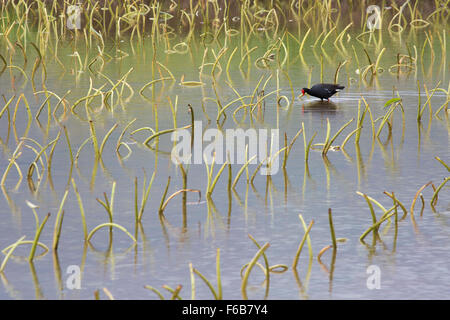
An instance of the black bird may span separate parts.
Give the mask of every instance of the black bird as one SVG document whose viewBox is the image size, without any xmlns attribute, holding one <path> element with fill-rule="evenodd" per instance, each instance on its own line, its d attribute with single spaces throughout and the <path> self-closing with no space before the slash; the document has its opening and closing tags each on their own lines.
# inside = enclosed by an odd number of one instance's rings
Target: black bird
<svg viewBox="0 0 450 320">
<path fill-rule="evenodd" d="M 328 102 L 330 100 L 328 99 L 340 90 L 344 89 L 346 87 L 336 84 L 330 84 L 320 83 L 322 84 L 317 84 L 313 86 L 309 89 L 310 88 L 303 88 L 301 92 L 302 92 L 302 98 L 306 93 L 312 96 L 319 98 L 323 101 L 323 99 L 327 99 Z"/>
</svg>

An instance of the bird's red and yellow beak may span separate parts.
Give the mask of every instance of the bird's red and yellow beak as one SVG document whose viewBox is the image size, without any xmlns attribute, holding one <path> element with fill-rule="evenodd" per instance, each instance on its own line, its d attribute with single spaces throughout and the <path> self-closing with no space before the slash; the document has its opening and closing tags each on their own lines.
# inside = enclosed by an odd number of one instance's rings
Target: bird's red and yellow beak
<svg viewBox="0 0 450 320">
<path fill-rule="evenodd" d="M 301 94 L 300 98 L 304 96 L 305 95 L 305 91 L 303 89 L 301 90 L 302 96 Z"/>
</svg>

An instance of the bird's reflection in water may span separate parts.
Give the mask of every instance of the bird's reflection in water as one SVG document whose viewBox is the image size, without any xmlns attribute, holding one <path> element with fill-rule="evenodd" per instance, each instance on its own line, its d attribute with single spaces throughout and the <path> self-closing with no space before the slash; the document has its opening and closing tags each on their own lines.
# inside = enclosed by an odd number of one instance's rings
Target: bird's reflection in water
<svg viewBox="0 0 450 320">
<path fill-rule="evenodd" d="M 305 113 L 316 113 L 333 115 L 339 112 L 339 109 L 335 103 L 326 101 L 316 101 L 306 104 L 302 104 L 302 112 Z"/>
</svg>

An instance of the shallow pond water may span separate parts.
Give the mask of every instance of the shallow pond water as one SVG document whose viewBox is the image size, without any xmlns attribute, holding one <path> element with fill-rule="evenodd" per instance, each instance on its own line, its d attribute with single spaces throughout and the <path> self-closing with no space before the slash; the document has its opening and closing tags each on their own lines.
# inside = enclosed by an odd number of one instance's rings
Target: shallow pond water
<svg viewBox="0 0 450 320">
<path fill-rule="evenodd" d="M 429 204 L 433 191 L 429 186 L 423 192 L 425 206 L 422 215 L 420 198 L 415 205 L 415 224 L 409 213 L 395 228 L 393 219 L 379 228 L 380 239 L 373 246 L 371 233 L 361 244 L 358 238 L 372 223 L 369 207 L 358 191 L 365 193 L 389 209 L 393 201 L 382 192 L 392 192 L 409 209 L 417 191 L 428 181 L 440 186 L 448 172 L 435 158 L 450 161 L 450 134 L 448 114 L 430 117 L 427 106 L 420 126 L 416 121 L 418 99 L 417 80 L 420 81 L 422 106 L 427 99 L 423 84 L 431 91 L 440 81 L 440 88 L 448 87 L 449 63 L 437 48 L 433 57 L 427 49 L 416 70 L 398 75 L 387 70 L 396 63 L 396 52 L 405 52 L 405 40 L 386 37 L 382 46 L 388 48 L 381 63 L 385 71 L 372 79 L 360 80 L 351 49 L 348 60 L 353 60 L 341 68 L 338 81 L 347 87 L 327 103 L 308 96 L 298 99 L 302 87 L 320 82 L 320 54 L 324 53 L 324 79 L 332 83 L 337 64 L 347 59 L 332 46 L 316 52 L 310 39 L 300 60 L 293 40 L 289 42 L 287 68 L 296 98 L 288 108 L 283 100 L 278 110 L 275 94 L 265 100 L 264 121 L 234 123 L 232 113 L 239 105 L 231 108 L 223 128 L 257 128 L 280 129 L 280 149 L 286 132 L 289 143 L 304 123 L 307 140 L 317 133 L 313 143 L 324 143 L 329 119 L 332 135 L 351 118 L 355 119 L 332 145 L 339 145 L 355 127 L 362 96 L 366 99 L 375 120 L 386 114 L 385 102 L 398 95 L 402 100 L 404 119 L 399 108 L 395 109 L 391 136 L 386 125 L 378 139 L 373 140 L 370 120 L 367 114 L 357 147 L 352 136 L 343 150 L 331 150 L 323 159 L 320 146 L 314 147 L 309 156 L 309 170 L 305 170 L 303 136 L 298 137 L 289 156 L 285 172 L 281 169 L 269 179 L 257 173 L 253 184 L 247 183 L 245 172 L 232 192 L 227 191 L 227 169 L 221 177 L 209 201 L 204 197 L 208 177 L 204 164 L 191 164 L 187 172 L 187 188 L 202 190 L 200 203 L 196 193 L 187 193 L 187 222 L 183 229 L 181 194 L 170 201 L 164 212 L 168 223 L 162 224 L 158 217 L 158 209 L 169 175 L 171 179 L 168 196 L 183 188 L 182 173 L 167 153 L 151 150 L 142 144 L 149 132 L 129 133 L 141 127 L 156 127 L 154 109 L 158 111 L 158 130 L 174 128 L 169 101 L 177 105 L 177 127 L 191 124 L 187 104 L 192 104 L 196 120 L 202 120 L 203 129 L 216 127 L 217 104 L 207 97 L 215 98 L 209 64 L 201 79 L 206 84 L 201 87 L 180 86 L 180 79 L 197 82 L 205 45 L 199 42 L 184 54 L 167 54 L 159 47 L 158 60 L 171 70 L 177 81 L 157 83 L 153 98 L 151 87 L 146 89 L 147 100 L 138 91 L 152 80 L 151 42 L 130 45 L 128 40 L 119 43 L 120 50 L 129 56 L 107 62 L 101 71 L 115 82 L 133 67 L 127 80 L 135 93 L 127 100 L 114 103 L 112 111 L 105 108 L 94 113 L 93 120 L 100 142 L 114 124 L 118 125 L 103 149 L 102 161 L 97 162 L 90 142 L 79 153 L 78 165 L 70 169 L 70 154 L 63 130 L 54 150 L 50 181 L 46 172 L 37 194 L 31 191 L 26 178 L 27 170 L 37 154 L 25 146 L 17 161 L 25 177 L 15 189 L 19 177 L 13 167 L 7 178 L 0 202 L 0 247 L 5 248 L 23 236 L 34 239 L 35 219 L 25 200 L 40 206 L 37 211 L 41 221 L 48 211 L 52 214 L 39 240 L 51 248 L 55 218 L 70 177 L 76 182 L 83 202 L 88 231 L 109 220 L 107 213 L 97 200 L 109 195 L 115 181 L 114 221 L 138 237 L 136 246 L 124 232 L 114 228 L 111 239 L 107 227 L 101 230 L 85 245 L 78 201 L 71 185 L 64 207 L 64 217 L 58 251 L 37 257 L 31 265 L 27 260 L 29 246 L 19 246 L 1 274 L 0 299 L 92 299 L 96 289 L 107 288 L 116 299 L 158 299 L 157 295 L 143 286 L 149 285 L 170 296 L 161 286 L 184 286 L 179 295 L 185 299 L 191 298 L 189 262 L 216 286 L 216 249 L 220 248 L 221 279 L 224 299 L 241 299 L 241 269 L 259 250 L 247 235 L 254 237 L 260 245 L 271 243 L 266 253 L 270 265 L 284 264 L 290 268 L 284 273 L 271 273 L 269 299 L 448 299 L 450 282 L 450 194 L 448 185 L 442 188 L 434 213 Z M 66 70 L 54 61 L 46 61 L 46 88 L 62 97 L 68 90 L 71 104 L 88 94 L 91 78 L 95 89 L 109 81 L 85 67 L 81 73 L 73 47 L 60 45 L 59 56 Z M 228 71 L 234 87 L 241 95 L 251 95 L 260 80 L 272 76 L 265 89 L 266 94 L 277 89 L 277 68 L 258 69 L 254 65 L 255 58 L 263 55 L 270 43 L 257 38 L 247 46 L 256 47 L 249 69 L 246 61 L 241 69 L 237 58 Z M 6 113 L 0 121 L 0 173 L 4 172 L 20 138 L 27 129 L 28 118 L 23 103 L 18 109 L 14 130 L 9 128 Z M 45 99 L 45 94 L 33 94 L 33 84 L 9 70 L 0 76 L 0 93 L 7 98 L 24 93 L 34 116 Z M 83 103 L 60 123 L 66 127 L 74 156 L 90 134 Z M 44 108 L 39 123 L 33 118 L 27 136 L 44 145 L 55 139 L 61 128 L 52 118 L 48 127 Z M 140 204 L 145 169 L 147 183 L 155 170 L 157 157 L 157 170 L 140 227 L 135 231 L 134 182 L 137 176 Z M 314 257 L 310 262 L 306 243 L 297 268 L 298 278 L 291 270 L 292 261 L 304 233 L 298 214 L 308 223 L 314 220 L 310 235 Z M 264 275 L 257 265 L 251 275 L 247 289 L 249 298 L 265 298 Z M 217 78 L 219 95 L 223 105 L 237 98 L 236 92 L 226 83 L 225 59 Z M 331 244 L 328 211 L 331 207 L 336 237 L 348 239 L 338 243 L 334 264 L 331 249 L 317 259 L 320 250 Z M 122 131 L 132 119 L 136 119 L 123 139 L 132 151 L 130 156 L 120 160 L 115 151 L 115 144 Z M 81 267 L 81 290 L 70 290 L 67 286 L 70 265 Z M 370 290 L 367 285 L 369 265 L 379 266 L 381 289 Z M 196 299 L 213 299 L 212 294 L 200 278 L 196 277 Z M 292 98 L 290 82 L 279 71 L 279 95 Z M 430 101 L 434 113 L 448 98 L 437 90 Z M 158 147 L 165 152 L 171 149 L 170 135 L 160 136 Z M 219 53 L 220 46 L 211 43 L 206 60 L 214 64 L 212 49 Z M 43 90 L 41 72 L 35 76 L 36 91 Z M 106 43 L 111 57 L 119 53 L 113 43 Z M 359 44 L 355 43 L 361 65 L 366 58 Z M 90 105 L 95 110 L 103 105 L 98 96 Z M 22 66 L 21 53 L 14 54 L 14 63 Z M 81 43 L 77 49 L 84 62 L 86 54 Z M 233 164 L 232 171 L 234 176 L 243 165 Z M 251 175 L 258 165 L 251 164 L 248 169 Z M 415 40 L 421 44 L 424 38 L 419 34 Z M 97 53 L 89 53 L 88 64 Z M 378 219 L 382 211 L 374 205 Z M 222 165 L 215 164 L 214 176 Z M 379 51 L 371 46 L 374 58 Z M 30 73 L 33 66 L 29 63 L 26 70 Z M 230 42 L 231 49 L 240 43 Z M 95 62 L 91 69 L 99 70 Z M 123 157 L 128 152 L 121 147 Z M 399 218 L 404 214 L 399 207 Z"/>
</svg>

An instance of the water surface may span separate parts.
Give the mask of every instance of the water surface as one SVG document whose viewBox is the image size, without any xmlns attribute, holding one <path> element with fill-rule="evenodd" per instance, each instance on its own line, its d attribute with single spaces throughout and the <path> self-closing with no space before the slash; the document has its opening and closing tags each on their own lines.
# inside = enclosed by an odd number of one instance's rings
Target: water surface
<svg viewBox="0 0 450 320">
<path fill-rule="evenodd" d="M 131 47 L 127 39 L 120 43 L 120 49 L 130 56 L 106 62 L 102 72 L 115 82 L 133 67 L 127 81 L 135 91 L 129 100 L 116 104 L 112 113 L 105 108 L 95 114 L 94 121 L 98 137 L 102 139 L 114 124 L 119 124 L 105 147 L 101 163 L 96 164 L 91 142 L 84 148 L 72 173 L 83 200 L 88 230 L 108 221 L 107 213 L 95 199 L 111 193 L 113 180 L 117 183 L 113 220 L 135 234 L 134 209 L 134 178 L 138 176 L 140 201 L 144 169 L 148 180 L 153 174 L 157 157 L 157 171 L 135 247 L 125 233 L 114 228 L 112 242 L 106 228 L 95 234 L 89 245 L 84 243 L 81 219 L 76 196 L 71 187 L 64 207 L 65 213 L 57 256 L 50 252 L 30 264 L 26 260 L 29 248 L 25 245 L 17 250 L 1 276 L 0 299 L 92 299 L 96 290 L 106 287 L 116 299 L 158 299 L 156 295 L 143 287 L 148 284 L 171 296 L 160 287 L 182 285 L 181 298 L 190 298 L 189 262 L 215 284 L 216 249 L 220 247 L 223 296 L 227 299 L 242 299 L 240 268 L 251 260 L 258 249 L 247 236 L 252 235 L 260 244 L 271 243 L 266 255 L 270 265 L 285 264 L 290 270 L 280 274 L 271 274 L 269 299 L 448 299 L 450 280 L 450 193 L 447 185 L 440 192 L 435 213 L 428 204 L 434 191 L 429 187 L 423 191 L 426 206 L 420 216 L 421 200 L 417 201 L 415 209 L 416 229 L 409 215 L 399 223 L 396 238 L 394 222 L 383 224 L 380 233 L 382 241 L 372 245 L 372 234 L 366 238 L 367 246 L 359 243 L 359 237 L 373 223 L 366 201 L 356 191 L 368 194 L 389 209 L 393 201 L 382 192 L 392 192 L 409 209 L 417 190 L 430 180 L 438 186 L 449 173 L 434 157 L 450 162 L 450 134 L 448 116 L 430 117 L 427 108 L 420 126 L 416 120 L 418 99 L 417 80 L 421 83 L 421 103 L 426 101 L 423 84 L 430 90 L 441 80 L 441 88 L 447 88 L 449 72 L 447 58 L 438 52 L 432 58 L 427 50 L 417 70 L 397 76 L 386 69 L 396 63 L 396 52 L 405 52 L 403 39 L 387 38 L 384 45 L 389 48 L 381 62 L 385 71 L 372 80 L 360 81 L 352 55 L 343 56 L 331 45 L 325 48 L 324 79 L 332 83 L 338 61 L 352 60 L 340 70 L 339 82 L 347 87 L 329 103 L 319 103 L 312 97 L 296 98 L 287 110 L 277 108 L 275 95 L 265 101 L 264 122 L 257 122 L 256 128 L 280 129 L 280 148 L 285 131 L 290 142 L 304 122 L 307 139 L 317 132 L 314 143 L 325 141 L 328 118 L 332 135 L 349 120 L 358 117 L 358 103 L 362 95 L 369 104 L 375 120 L 385 114 L 384 103 L 398 94 L 402 99 L 404 110 L 404 127 L 400 110 L 395 110 L 391 138 L 386 127 L 378 140 L 373 140 L 369 118 L 365 120 L 358 148 L 351 137 L 344 151 L 330 151 L 324 160 L 319 146 L 309 155 L 309 173 L 305 170 L 303 138 L 300 134 L 290 154 L 285 171 L 281 170 L 268 181 L 267 177 L 257 174 L 253 185 L 245 183 L 245 173 L 232 193 L 227 193 L 227 169 L 223 174 L 210 201 L 205 201 L 206 170 L 204 165 L 191 165 L 188 170 L 187 187 L 202 190 L 202 201 L 197 203 L 197 194 L 188 194 L 187 228 L 182 228 L 182 197 L 178 196 L 166 206 L 165 215 L 170 224 L 160 225 L 158 207 L 169 175 L 171 179 L 169 195 L 183 188 L 181 172 L 163 152 L 157 153 L 141 144 L 148 133 L 126 134 L 123 141 L 128 143 L 133 153 L 121 162 L 115 151 L 115 144 L 121 132 L 131 120 L 136 119 L 130 131 L 146 126 L 155 128 L 155 108 L 158 109 L 158 130 L 174 127 L 168 99 L 177 104 L 177 123 L 179 127 L 190 124 L 187 103 L 193 105 L 196 120 L 202 120 L 204 129 L 216 126 L 217 104 L 202 97 L 215 98 L 210 71 L 205 71 L 203 87 L 184 87 L 179 85 L 181 77 L 186 81 L 198 81 L 204 47 L 199 41 L 185 54 L 167 54 L 160 47 L 157 58 L 173 73 L 177 81 L 157 84 L 154 98 L 149 87 L 145 92 L 149 99 L 144 99 L 138 92 L 151 78 L 151 42 Z M 26 180 L 26 171 L 36 156 L 30 148 L 24 148 L 18 162 L 25 176 L 17 189 L 18 174 L 12 169 L 0 201 L 0 247 L 4 248 L 25 235 L 32 240 L 35 230 L 34 216 L 25 199 L 39 206 L 38 213 L 41 220 L 48 211 L 52 214 L 39 240 L 51 248 L 55 217 L 69 179 L 70 157 L 63 131 L 54 152 L 51 179 L 44 179 L 37 194 L 31 192 Z M 96 89 L 108 81 L 86 69 L 79 73 L 72 46 L 61 46 L 59 56 L 66 69 L 51 61 L 47 62 L 46 88 L 62 96 L 70 89 L 69 101 L 73 103 L 88 92 L 91 78 Z M 273 75 L 266 88 L 266 93 L 277 89 L 275 63 L 270 69 L 258 69 L 253 65 L 255 58 L 264 54 L 269 42 L 256 38 L 248 47 L 257 46 L 248 75 L 247 62 L 241 71 L 236 58 L 229 71 L 233 86 L 241 95 L 251 95 L 261 76 Z M 310 47 L 313 43 L 309 39 L 303 56 L 304 64 L 293 51 L 297 50 L 291 40 L 287 70 L 296 96 L 308 83 L 312 66 L 311 83 L 320 83 L 320 53 Z M 32 83 L 15 72 L 5 72 L 0 78 L 0 92 L 8 99 L 14 94 L 27 96 L 33 116 L 46 98 L 43 94 L 34 95 Z M 61 124 L 67 127 L 73 154 L 90 135 L 83 104 L 77 108 L 78 116 L 69 112 Z M 4 114 L 0 122 L 0 172 L 4 172 L 17 142 Z M 48 127 L 45 108 L 38 124 L 33 118 L 28 136 L 45 145 L 56 137 L 61 128 L 54 120 Z M 315 219 L 310 233 L 314 257 L 310 265 L 305 245 L 297 269 L 300 281 L 296 280 L 290 266 L 304 232 L 298 214 L 308 223 Z M 331 243 L 328 219 L 328 208 L 332 209 L 336 237 L 348 239 L 345 243 L 339 243 L 335 263 L 331 265 L 331 249 L 322 256 L 323 266 L 317 260 L 318 251 Z M 255 266 L 250 280 L 248 292 L 250 298 L 264 298 L 263 273 Z M 77 264 L 82 270 L 82 290 L 68 290 L 66 267 Z M 218 93 L 224 104 L 236 98 L 224 70 L 218 76 Z M 368 265 L 377 265 L 381 271 L 381 290 L 369 290 L 366 286 Z M 22 136 L 27 126 L 27 116 L 22 104 L 16 118 L 17 138 Z M 212 294 L 198 276 L 196 282 L 196 299 L 212 299 Z M 238 126 L 232 119 L 231 111 L 223 128 L 252 128 L 249 118 Z M 288 79 L 280 72 L 280 95 L 292 96 Z M 445 93 L 436 92 L 430 102 L 434 111 L 446 101 Z M 158 141 L 161 150 L 170 151 L 172 144 L 167 134 Z M 354 120 L 334 144 L 338 145 L 357 126 Z M 34 78 L 37 91 L 42 90 L 41 72 Z M 364 58 L 361 46 L 355 43 L 361 62 Z M 21 55 L 17 52 L 13 63 L 22 65 Z M 113 56 L 116 48 L 111 42 L 107 49 Z M 101 98 L 92 103 L 93 108 L 101 107 Z M 83 59 L 86 55 L 81 45 L 77 50 Z M 234 176 L 241 166 L 236 164 L 232 168 Z M 370 53 L 375 56 L 380 51 L 372 47 Z M 209 47 L 217 52 L 221 49 L 214 44 Z M 206 61 L 214 62 L 210 51 Z M 379 219 L 382 210 L 375 207 Z M 250 175 L 257 165 L 250 165 Z"/>
</svg>

